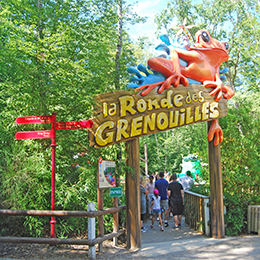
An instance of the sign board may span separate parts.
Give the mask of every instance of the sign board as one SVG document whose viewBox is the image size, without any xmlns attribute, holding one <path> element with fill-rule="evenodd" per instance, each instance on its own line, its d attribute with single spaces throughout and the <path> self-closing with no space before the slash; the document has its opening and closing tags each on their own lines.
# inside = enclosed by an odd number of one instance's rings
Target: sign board
<svg viewBox="0 0 260 260">
<path fill-rule="evenodd" d="M 208 94 L 213 88 L 206 88 L 202 85 L 191 84 L 186 87 L 180 85 L 176 88 L 172 86 L 158 95 L 158 90 L 159 86 L 155 88 L 146 96 L 141 96 L 140 93 L 132 93 L 129 91 L 118 91 L 111 93 L 101 94 L 97 96 L 97 107 L 95 111 L 97 113 L 97 117 L 93 119 L 93 125 L 89 132 L 89 138 L 90 146 L 100 148 L 117 143 L 130 140 L 139 137 L 191 124 L 213 120 L 227 115 L 227 100 L 222 98 L 218 102 Z"/>
<path fill-rule="evenodd" d="M 54 136 L 53 131 L 51 130 L 44 130 L 42 131 L 37 131 L 21 132 L 17 132 L 15 135 L 15 136 L 17 140 L 26 139 L 40 139 L 53 138 Z"/>
<path fill-rule="evenodd" d="M 87 120 L 83 121 L 75 121 L 61 122 L 57 122 L 56 125 L 56 130 L 60 130 L 75 129 L 89 128 L 93 125 L 92 124 L 91 120 Z"/>
<path fill-rule="evenodd" d="M 15 136 L 17 140 L 24 139 L 37 139 L 52 138 L 55 136 L 54 131 L 58 130 L 77 129 L 88 128 L 92 127 L 93 123 L 91 120 L 80 121 L 58 122 L 54 123 L 56 120 L 56 115 L 52 114 L 54 115 L 35 116 L 19 117 L 16 118 L 16 123 L 19 124 L 26 124 L 47 123 L 53 123 L 52 130 L 35 131 L 23 132 L 16 132 Z"/>
<path fill-rule="evenodd" d="M 115 169 L 115 161 L 104 161 L 100 156 L 98 164 L 98 171 L 99 177 L 98 175 L 99 183 L 99 188 L 111 188 L 116 186 Z"/>
<path fill-rule="evenodd" d="M 53 123 L 53 119 L 54 119 L 53 115 L 45 115 L 43 116 L 33 116 L 21 117 L 17 117 L 16 119 L 16 123 L 19 124 L 27 124 L 44 123 Z"/>
<path fill-rule="evenodd" d="M 114 188 L 110 188 L 110 197 L 121 197 L 122 195 L 122 187 L 116 187 Z"/>
</svg>

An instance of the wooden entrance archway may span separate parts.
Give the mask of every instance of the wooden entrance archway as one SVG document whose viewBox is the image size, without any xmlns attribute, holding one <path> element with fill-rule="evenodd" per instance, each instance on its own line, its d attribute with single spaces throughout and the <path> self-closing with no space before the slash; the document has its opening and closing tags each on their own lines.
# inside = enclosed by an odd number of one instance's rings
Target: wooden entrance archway
<svg viewBox="0 0 260 260">
<path fill-rule="evenodd" d="M 141 229 L 140 224 L 141 220 L 140 205 L 140 181 L 139 148 L 139 138 L 126 142 L 126 148 L 128 156 L 127 161 L 127 166 L 131 167 L 134 171 L 128 171 L 126 175 L 126 223 L 127 245 L 129 249 L 141 248 Z M 214 147 L 214 140 L 208 142 L 208 149 L 209 169 L 210 181 L 211 225 L 211 229 L 212 237 L 219 239 L 225 237 L 224 216 L 223 194 L 222 181 L 221 156 L 220 145 Z M 209 131 L 212 122 L 207 122 L 208 129 Z"/>
<path fill-rule="evenodd" d="M 212 90 L 201 85 L 190 85 L 186 87 L 179 85 L 178 88 L 171 87 L 159 94 L 156 87 L 148 95 L 143 96 L 139 93 L 133 93 L 125 91 L 118 91 L 111 93 L 101 94 L 97 96 L 97 105 L 96 112 L 98 116 L 93 119 L 93 126 L 89 131 L 89 137 L 90 145 L 99 148 L 124 141 L 126 143 L 127 157 L 127 166 L 131 169 L 126 174 L 126 223 L 127 245 L 129 249 L 141 248 L 140 207 L 140 182 L 139 159 L 139 137 L 155 133 L 190 124 L 208 121 L 208 133 L 211 128 L 212 122 L 227 114 L 227 100 L 222 98 L 218 102 L 208 94 Z M 222 180 L 220 145 L 216 145 L 212 139 L 208 144 L 209 167 L 210 175 L 211 209 L 211 229 L 213 238 L 222 238 L 225 236 L 223 203 Z"/>
</svg>

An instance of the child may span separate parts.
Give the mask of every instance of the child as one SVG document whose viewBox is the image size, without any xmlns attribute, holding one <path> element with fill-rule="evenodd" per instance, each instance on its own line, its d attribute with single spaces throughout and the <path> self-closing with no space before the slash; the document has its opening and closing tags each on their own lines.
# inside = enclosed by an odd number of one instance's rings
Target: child
<svg viewBox="0 0 260 260">
<path fill-rule="evenodd" d="M 152 198 L 154 195 L 153 191 L 155 187 L 154 178 L 152 174 L 150 177 L 149 175 L 149 181 L 146 185 L 146 189 L 148 190 L 148 197 L 149 213 L 150 219 L 152 219 L 152 215 L 151 208 Z"/>
<path fill-rule="evenodd" d="M 152 198 L 151 208 L 152 216 L 152 224 L 150 226 L 153 230 L 154 226 L 154 223 L 155 215 L 158 214 L 160 223 L 161 225 L 161 231 L 163 231 L 164 230 L 161 216 L 161 212 L 160 201 L 161 199 L 159 195 L 159 191 L 156 189 L 155 188 L 153 192 L 154 194 Z"/>
</svg>

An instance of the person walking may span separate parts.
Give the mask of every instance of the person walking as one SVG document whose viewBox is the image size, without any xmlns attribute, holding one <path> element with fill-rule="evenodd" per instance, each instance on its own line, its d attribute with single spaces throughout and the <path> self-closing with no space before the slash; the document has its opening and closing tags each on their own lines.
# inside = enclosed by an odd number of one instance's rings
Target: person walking
<svg viewBox="0 0 260 260">
<path fill-rule="evenodd" d="M 150 175 L 149 177 L 149 181 L 146 185 L 146 189 L 148 190 L 148 207 L 150 219 L 151 219 L 152 215 L 151 210 L 152 197 L 154 196 L 154 192 L 155 184 L 153 180 L 154 180 L 154 179 L 153 175 Z"/>
<path fill-rule="evenodd" d="M 161 171 L 159 174 L 159 181 L 158 179 L 155 183 L 155 188 L 158 189 L 159 193 L 160 198 L 161 196 L 160 206 L 161 204 L 161 208 L 162 212 L 164 209 L 165 220 L 165 224 L 164 222 L 165 227 L 168 227 L 168 198 L 167 194 L 168 184 L 169 186 L 168 181 L 167 182 L 164 178 L 164 173 Z"/>
<path fill-rule="evenodd" d="M 161 197 L 159 195 L 159 191 L 156 189 L 153 190 L 152 203 L 150 209 L 152 213 L 152 224 L 150 226 L 153 230 L 154 226 L 154 220 L 156 215 L 158 214 L 159 219 L 161 226 L 160 230 L 163 231 L 164 231 L 162 220 L 161 213 L 161 208 L 160 203 Z"/>
<path fill-rule="evenodd" d="M 140 176 L 140 194 L 141 210 L 141 232 L 143 233 L 147 232 L 146 231 L 145 227 L 143 227 L 143 222 L 145 218 L 146 210 L 146 202 L 147 198 L 146 197 L 148 193 L 147 189 L 146 188 L 144 183 L 143 182 L 143 176 Z"/>
<path fill-rule="evenodd" d="M 194 184 L 194 180 L 193 180 L 191 171 L 188 170 L 186 173 L 186 176 L 181 177 L 177 180 L 182 184 L 184 190 L 188 190 L 192 188 Z"/>
<path fill-rule="evenodd" d="M 174 174 L 170 177 L 170 181 L 171 181 L 168 187 L 168 191 L 167 191 L 169 198 L 169 203 L 170 209 L 172 213 L 174 221 L 174 228 L 178 228 L 181 227 L 181 222 L 182 214 L 184 210 L 184 194 L 183 187 L 178 181 L 177 183 L 177 178 L 176 174 Z"/>
</svg>

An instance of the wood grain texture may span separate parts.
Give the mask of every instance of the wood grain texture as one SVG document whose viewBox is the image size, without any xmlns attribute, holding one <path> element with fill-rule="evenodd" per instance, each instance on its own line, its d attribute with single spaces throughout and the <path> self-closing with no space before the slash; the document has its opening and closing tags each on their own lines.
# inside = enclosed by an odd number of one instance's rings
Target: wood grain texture
<svg viewBox="0 0 260 260">
<path fill-rule="evenodd" d="M 208 153 L 209 163 L 210 185 L 210 194 L 211 216 L 211 227 L 212 237 L 220 239 L 225 237 L 224 215 L 223 192 L 222 181 L 222 177 L 221 158 L 220 145 L 214 146 L 214 139 L 210 142 L 208 142 Z M 208 132 L 212 122 L 208 122 Z"/>
<path fill-rule="evenodd" d="M 141 219 L 140 196 L 140 172 L 139 167 L 140 169 L 139 156 L 139 138 L 126 142 L 127 160 L 127 166 L 134 170 L 128 170 L 126 174 L 126 229 L 127 247 L 130 249 L 134 249 L 141 248 Z"/>
<path fill-rule="evenodd" d="M 157 93 L 158 87 L 154 89 L 146 96 L 142 97 L 140 93 L 136 93 L 125 91 L 119 91 L 98 95 L 96 104 L 96 117 L 92 119 L 93 123 L 93 127 L 89 131 L 89 140 L 90 146 L 94 146 L 98 149 L 112 144 L 130 140 L 146 135 L 148 135 L 189 124 L 204 122 L 219 118 L 227 115 L 227 100 L 223 98 L 217 102 L 208 94 L 212 89 L 206 88 L 202 85 L 192 85 L 185 87 L 181 85 L 177 88 L 171 87 L 160 94 Z M 112 139 L 108 142 L 101 142 L 109 135 L 113 135 Z M 105 124 L 109 121 L 109 126 Z"/>
</svg>

